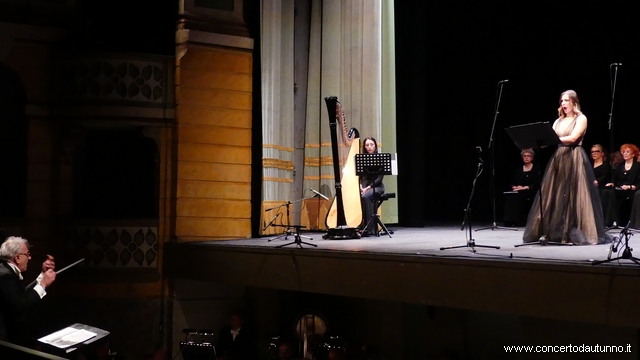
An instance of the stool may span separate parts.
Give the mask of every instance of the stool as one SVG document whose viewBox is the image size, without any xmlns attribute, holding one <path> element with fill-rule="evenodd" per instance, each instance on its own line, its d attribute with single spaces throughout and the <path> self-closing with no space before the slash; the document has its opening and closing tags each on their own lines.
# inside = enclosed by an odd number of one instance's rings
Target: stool
<svg viewBox="0 0 640 360">
<path fill-rule="evenodd" d="M 375 227 L 375 236 L 379 237 L 381 232 L 379 231 L 378 226 L 382 228 L 385 234 L 387 234 L 391 239 L 391 234 L 393 234 L 393 231 L 389 231 L 385 225 L 381 220 L 380 216 L 378 213 L 379 208 L 383 202 L 389 199 L 396 198 L 396 193 L 385 193 L 378 195 L 374 193 L 375 204 L 376 204 L 374 212 L 371 219 L 370 219 L 365 227 L 366 230 L 370 222 L 375 221 L 377 225 Z"/>
</svg>

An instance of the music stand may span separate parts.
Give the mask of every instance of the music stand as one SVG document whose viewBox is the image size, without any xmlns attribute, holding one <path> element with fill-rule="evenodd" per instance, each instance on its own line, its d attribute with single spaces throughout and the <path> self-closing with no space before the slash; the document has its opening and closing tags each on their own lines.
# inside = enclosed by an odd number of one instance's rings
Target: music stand
<svg viewBox="0 0 640 360">
<path fill-rule="evenodd" d="M 215 348 L 212 343 L 202 342 L 196 342 L 186 341 L 184 342 L 180 342 L 180 347 L 182 355 L 182 360 L 216 360 L 217 358 Z"/>
<path fill-rule="evenodd" d="M 548 122 L 539 122 L 514 126 L 505 129 L 518 149 L 539 148 L 547 146 L 551 146 L 561 144 L 559 137 Z M 548 241 L 545 234 L 544 223 L 542 184 L 538 188 L 539 212 L 540 217 L 539 224 L 539 231 L 540 237 L 537 241 L 519 244 L 516 244 L 515 247 L 530 245 L 567 245 L 571 247 L 572 243 L 567 243 Z"/>
<path fill-rule="evenodd" d="M 109 331 L 104 330 L 91 326 L 78 323 L 74 324 L 45 336 L 38 339 L 38 343 L 42 346 L 43 350 L 53 354 L 64 356 L 74 352 L 79 349 L 85 351 L 90 344 L 95 344 L 109 335 Z"/>
<path fill-rule="evenodd" d="M 355 154 L 356 176 L 377 175 L 375 176 L 386 175 L 392 175 L 391 153 L 373 153 L 369 154 Z M 364 227 L 365 232 L 369 225 L 374 220 L 376 224 L 375 229 L 375 236 L 379 237 L 380 232 L 378 226 L 382 227 L 389 237 L 391 238 L 389 231 L 381 220 L 376 210 L 380 195 L 376 193 L 375 181 L 372 188 L 372 197 L 374 201 L 373 212 L 370 219 L 369 219 Z"/>
</svg>

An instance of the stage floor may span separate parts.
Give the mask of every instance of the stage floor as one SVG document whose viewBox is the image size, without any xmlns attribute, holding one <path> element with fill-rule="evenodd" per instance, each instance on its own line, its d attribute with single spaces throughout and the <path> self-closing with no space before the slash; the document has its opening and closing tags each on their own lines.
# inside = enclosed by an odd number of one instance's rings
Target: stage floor
<svg viewBox="0 0 640 360">
<path fill-rule="evenodd" d="M 431 226 L 420 228 L 389 227 L 394 233 L 391 238 L 387 235 L 357 239 L 335 240 L 322 238 L 325 233 L 303 233 L 302 235 L 312 237 L 301 240 L 317 247 L 302 244 L 302 249 L 295 244 L 285 245 L 282 249 L 297 249 L 301 251 L 328 251 L 370 253 L 383 255 L 418 256 L 449 258 L 468 258 L 492 260 L 504 260 L 545 263 L 563 263 L 590 266 L 593 261 L 607 260 L 612 244 L 584 246 L 530 245 L 516 247 L 517 244 L 522 244 L 523 228 L 474 230 L 472 236 L 476 246 L 472 247 L 467 245 L 469 230 L 460 230 L 460 226 L 448 225 L 450 226 Z M 202 243 L 207 245 L 252 248 L 277 248 L 295 240 L 293 235 L 288 235 L 286 239 L 284 237 L 270 241 L 274 236 L 259 238 L 217 241 Z M 605 266 L 639 266 L 630 260 L 624 259 L 603 264 Z M 615 237 L 619 237 L 621 229 L 612 229 L 607 233 Z M 623 246 L 618 246 L 618 253 L 612 252 L 611 259 L 622 255 Z M 629 245 L 632 249 L 637 240 L 631 235 Z M 461 246 L 461 248 L 441 250 L 442 247 Z M 500 249 L 487 248 L 482 246 L 496 246 Z M 482 229 L 481 225 L 475 229 Z M 638 230 L 631 230 L 632 234 Z M 640 258 L 640 253 L 636 255 Z"/>
<path fill-rule="evenodd" d="M 313 239 L 302 240 L 318 247 L 302 244 L 303 248 L 290 244 L 294 239 L 293 235 L 271 241 L 272 237 L 194 242 L 168 242 L 165 247 L 165 273 L 169 277 L 260 288 L 294 291 L 438 306 L 622 326 L 640 327 L 640 307 L 628 306 L 640 301 L 640 293 L 633 290 L 640 287 L 639 265 L 628 259 L 618 260 L 595 266 L 591 262 L 606 260 L 611 248 L 610 244 L 583 246 L 529 245 L 514 247 L 522 243 L 523 229 L 472 231 L 476 251 L 467 246 L 468 231 L 460 230 L 460 224 L 416 228 L 389 226 L 394 232 L 391 239 L 387 236 L 340 240 L 322 239 L 323 233 L 303 233 Z M 579 304 L 570 312 L 563 306 L 547 306 L 550 302 L 558 304 Z M 619 236 L 620 229 L 608 231 L 611 236 Z M 632 248 L 637 239 L 632 235 L 628 243 Z M 463 246 L 456 249 L 440 250 L 452 246 Z M 500 246 L 499 250 L 479 246 Z"/>
</svg>

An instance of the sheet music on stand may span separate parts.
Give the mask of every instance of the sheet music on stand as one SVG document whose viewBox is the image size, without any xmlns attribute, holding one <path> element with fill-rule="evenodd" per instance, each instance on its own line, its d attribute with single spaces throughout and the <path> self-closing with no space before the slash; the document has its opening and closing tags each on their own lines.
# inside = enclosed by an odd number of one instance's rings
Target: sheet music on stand
<svg viewBox="0 0 640 360">
<path fill-rule="evenodd" d="M 396 152 L 394 155 L 394 159 L 391 160 L 392 171 L 392 175 L 398 175 L 398 157 Z"/>
<path fill-rule="evenodd" d="M 109 332 L 98 328 L 82 324 L 77 323 L 38 339 L 39 342 L 61 350 L 67 353 L 74 351 L 81 346 L 87 345 L 105 337 L 110 334 Z"/>
</svg>

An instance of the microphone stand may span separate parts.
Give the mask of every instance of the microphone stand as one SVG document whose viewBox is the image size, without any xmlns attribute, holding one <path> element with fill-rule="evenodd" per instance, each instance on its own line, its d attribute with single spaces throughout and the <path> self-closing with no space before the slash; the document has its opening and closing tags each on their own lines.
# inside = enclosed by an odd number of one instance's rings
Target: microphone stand
<svg viewBox="0 0 640 360">
<path fill-rule="evenodd" d="M 610 151 L 613 152 L 615 148 L 614 138 L 613 123 L 613 118 L 612 118 L 614 106 L 614 102 L 617 79 L 618 67 L 622 63 L 611 63 L 610 66 L 610 77 L 611 75 L 611 67 L 615 67 L 612 85 L 611 86 L 612 91 L 611 95 L 610 114 L 609 112 L 608 128 L 610 132 Z"/>
<path fill-rule="evenodd" d="M 609 254 L 606 260 L 597 261 L 593 261 L 591 265 L 597 265 L 610 262 L 617 261 L 623 259 L 630 260 L 639 265 L 640 265 L 640 259 L 633 256 L 632 252 L 632 248 L 629 247 L 629 242 L 630 236 L 633 236 L 633 234 L 630 230 L 630 220 L 625 227 L 620 233 L 619 237 L 613 241 L 610 247 Z M 621 255 L 614 258 L 611 258 L 612 253 L 618 251 L 618 246 L 622 246 L 624 250 Z M 624 238 L 624 246 L 622 242 Z M 618 245 L 615 245 L 617 241 Z"/>
<path fill-rule="evenodd" d="M 503 87 L 504 83 L 509 80 L 500 80 L 497 85 L 497 91 L 496 104 L 494 109 L 493 122 L 488 147 L 490 151 L 491 172 L 490 177 L 490 189 L 492 201 L 492 209 L 493 219 L 492 226 L 477 229 L 474 231 L 489 230 L 509 230 L 516 231 L 519 229 L 515 228 L 503 227 L 497 226 L 496 217 L 496 213 L 495 172 L 495 153 L 494 132 L 498 114 L 499 114 L 499 109 Z"/>
<path fill-rule="evenodd" d="M 277 213 L 270 223 L 264 227 L 263 231 L 270 226 L 277 227 L 282 227 L 286 228 L 284 233 L 268 240 L 270 242 L 282 238 L 284 238 L 286 241 L 290 235 L 294 235 L 295 243 L 297 244 L 303 238 L 310 240 L 312 240 L 312 237 L 300 235 L 300 229 L 305 227 L 298 225 L 290 225 L 290 205 L 299 202 L 316 197 L 315 193 L 313 196 L 308 197 L 292 201 L 288 201 L 276 207 L 269 209 L 270 210 L 276 209 L 285 205 L 286 209 L 286 225 L 273 224 L 277 218 L 281 213 Z M 316 245 L 304 243 L 311 246 L 316 246 Z M 284 245 L 281 246 L 290 245 L 288 244 Z"/>
<path fill-rule="evenodd" d="M 471 209 L 471 204 L 475 191 L 476 182 L 483 170 L 483 161 L 481 157 L 479 157 L 479 161 L 476 173 L 472 183 L 472 187 L 467 205 L 465 210 L 465 214 L 461 230 L 464 230 L 465 226 L 468 227 L 468 233 L 469 238 L 466 245 L 443 247 L 440 248 L 440 250 L 454 249 L 468 247 L 474 254 L 476 251 L 475 247 L 487 248 L 500 249 L 500 246 L 482 245 L 477 245 L 474 240 L 472 236 L 472 227 L 470 215 Z"/>
</svg>

